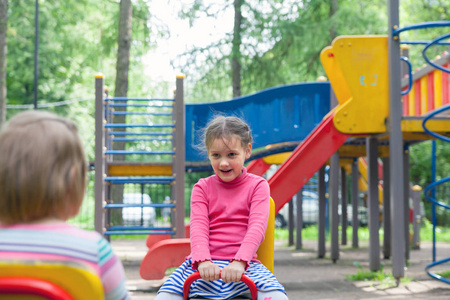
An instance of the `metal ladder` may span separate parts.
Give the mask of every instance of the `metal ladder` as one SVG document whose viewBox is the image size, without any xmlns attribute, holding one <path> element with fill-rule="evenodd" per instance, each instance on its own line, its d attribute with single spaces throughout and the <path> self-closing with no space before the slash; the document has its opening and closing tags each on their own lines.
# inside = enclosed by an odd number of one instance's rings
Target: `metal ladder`
<svg viewBox="0 0 450 300">
<path fill-rule="evenodd" d="M 96 78 L 96 101 L 95 118 L 96 122 L 95 159 L 95 230 L 104 235 L 168 234 L 177 237 L 184 237 L 184 213 L 185 131 L 183 91 L 183 76 L 177 76 L 175 97 L 171 99 L 148 98 L 110 97 L 104 92 L 104 78 L 99 74 Z M 166 199 L 152 199 L 144 192 L 149 190 L 162 188 Z M 162 210 L 170 210 L 170 224 L 161 221 Z M 138 192 L 128 193 L 133 188 L 139 187 Z M 115 187 L 117 192 L 112 192 Z"/>
</svg>

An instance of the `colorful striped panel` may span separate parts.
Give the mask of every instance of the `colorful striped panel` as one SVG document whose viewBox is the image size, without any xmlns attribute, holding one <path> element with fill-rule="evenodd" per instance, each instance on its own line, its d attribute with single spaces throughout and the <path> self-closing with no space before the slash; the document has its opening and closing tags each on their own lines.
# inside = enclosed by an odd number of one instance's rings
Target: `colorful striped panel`
<svg viewBox="0 0 450 300">
<path fill-rule="evenodd" d="M 421 114 L 421 86 L 422 88 L 421 82 L 422 81 L 418 80 L 414 82 L 415 98 L 414 99 L 414 114 L 412 114 L 417 116 Z"/>
<path fill-rule="evenodd" d="M 442 106 L 446 105 L 450 103 L 449 98 L 449 74 L 447 73 L 442 73 Z M 448 69 L 449 67 L 449 63 L 443 65 L 443 67 Z"/>
<path fill-rule="evenodd" d="M 434 77 L 433 73 L 435 73 L 433 72 L 431 73 L 430 73 L 426 76 L 427 92 L 427 111 L 431 111 L 434 110 L 435 106 L 435 102 L 434 95 L 435 97 L 434 82 Z"/>
</svg>

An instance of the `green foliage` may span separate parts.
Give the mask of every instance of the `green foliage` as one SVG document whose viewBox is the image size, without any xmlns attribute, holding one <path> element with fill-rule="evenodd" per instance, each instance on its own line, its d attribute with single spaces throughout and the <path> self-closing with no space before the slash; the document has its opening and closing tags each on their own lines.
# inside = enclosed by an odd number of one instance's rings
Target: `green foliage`
<svg viewBox="0 0 450 300">
<path fill-rule="evenodd" d="M 275 0 L 267 1 L 248 0 L 243 3 L 242 9 L 244 21 L 241 30 L 242 41 L 240 57 L 242 66 L 242 95 L 249 94 L 262 89 L 288 83 L 316 80 L 318 76 L 324 74 L 319 57 L 321 50 L 332 42 L 330 31 L 333 27 L 338 34 L 380 34 L 386 31 L 385 1 L 359 1 L 357 6 L 353 1 L 340 1 L 336 15 L 330 16 L 329 1 L 324 0 L 298 1 L 279 1 Z M 189 102 L 203 102 L 231 99 L 231 36 L 227 35 L 207 47 L 194 49 L 182 55 L 184 61 L 188 63 L 183 70 L 194 83 L 190 88 L 190 94 L 186 97 Z M 218 14 L 230 6 L 232 1 L 217 2 L 208 6 L 204 5 L 203 1 L 196 1 L 191 5 L 183 10 L 182 16 L 189 19 L 192 24 L 199 15 L 211 15 Z"/>
<path fill-rule="evenodd" d="M 433 240 L 432 235 L 432 224 L 426 219 L 424 219 L 421 226 L 420 231 L 420 240 L 423 241 L 430 242 Z M 302 240 L 317 241 L 318 239 L 318 230 L 317 225 L 312 225 L 302 229 Z M 439 226 L 437 226 L 436 233 L 436 241 L 450 241 L 450 228 Z M 362 242 L 368 242 L 370 236 L 368 227 L 358 227 L 358 240 Z M 287 241 L 289 232 L 287 228 L 275 228 L 275 240 L 283 240 Z M 353 229 L 352 226 L 348 226 L 346 231 L 347 237 L 351 237 Z M 383 228 L 380 228 L 379 232 L 380 236 L 380 239 L 382 242 L 384 233 Z M 329 240 L 329 235 L 327 234 L 325 239 Z M 339 234 L 341 234 L 341 228 L 339 228 Z M 294 235 L 295 237 L 295 230 Z"/>
<path fill-rule="evenodd" d="M 346 275 L 347 280 L 352 281 L 373 281 L 377 282 L 377 289 L 385 289 L 395 287 L 398 285 L 396 280 L 391 273 L 385 273 L 383 264 L 380 269 L 381 270 L 376 271 L 372 271 L 365 269 L 361 266 L 359 262 L 356 261 L 353 263 L 358 269 L 357 273 L 352 275 Z M 407 277 L 403 277 L 399 282 L 406 283 L 411 282 L 411 278 Z"/>
<path fill-rule="evenodd" d="M 450 277 L 450 271 L 443 271 L 441 272 L 437 272 L 436 274 L 444 278 L 449 279 Z"/>
<path fill-rule="evenodd" d="M 400 18 L 402 27 L 419 23 L 426 22 L 446 20 L 450 20 L 450 12 L 448 9 L 448 0 L 438 0 L 434 1 L 426 0 L 402 0 L 400 7 Z M 449 32 L 449 27 L 441 27 L 439 28 L 430 28 L 404 32 L 400 35 L 401 41 L 430 41 L 440 36 Z M 422 56 L 423 45 L 418 46 L 411 46 L 409 55 L 414 69 L 418 68 L 427 63 Z M 448 51 L 448 45 L 435 45 L 427 51 L 427 55 L 430 59 L 434 59 L 438 55 L 442 54 L 443 51 Z"/>
<path fill-rule="evenodd" d="M 431 183 L 432 145 L 432 141 L 427 141 L 410 146 L 410 180 L 413 185 L 419 185 L 424 188 Z M 450 173 L 450 164 L 448 163 L 450 160 L 450 143 L 438 140 L 436 143 L 436 181 L 447 177 Z M 448 205 L 449 203 L 448 197 L 450 189 L 450 183 L 446 183 L 436 187 L 436 199 Z M 440 207 L 437 208 L 438 224 L 441 225 L 450 225 L 450 216 L 447 210 Z M 423 192 L 422 197 L 424 202 L 427 218 L 431 220 L 431 203 L 425 199 Z"/>
</svg>

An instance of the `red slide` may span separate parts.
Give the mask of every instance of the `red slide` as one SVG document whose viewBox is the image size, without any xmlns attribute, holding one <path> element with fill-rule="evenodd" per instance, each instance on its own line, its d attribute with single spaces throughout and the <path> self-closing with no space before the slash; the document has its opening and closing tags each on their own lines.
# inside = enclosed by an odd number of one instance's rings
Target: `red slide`
<svg viewBox="0 0 450 300">
<path fill-rule="evenodd" d="M 275 202 L 275 208 L 276 214 L 291 199 L 326 162 L 339 148 L 345 142 L 349 135 L 338 132 L 333 123 L 334 111 L 327 116 L 321 122 L 308 136 L 292 153 L 289 157 L 281 166 L 275 174 L 269 179 L 269 183 L 271 191 L 271 196 Z"/>
<path fill-rule="evenodd" d="M 264 162 L 263 158 L 259 158 L 250 162 L 247 167 L 247 171 L 250 173 L 261 176 L 270 168 L 270 164 L 268 164 L 265 162 Z"/>
</svg>

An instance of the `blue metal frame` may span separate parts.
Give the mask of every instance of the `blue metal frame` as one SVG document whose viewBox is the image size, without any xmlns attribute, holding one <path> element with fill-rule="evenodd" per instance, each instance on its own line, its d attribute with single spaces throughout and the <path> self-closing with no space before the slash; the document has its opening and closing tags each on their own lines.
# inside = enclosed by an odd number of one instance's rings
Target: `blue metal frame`
<svg viewBox="0 0 450 300">
<path fill-rule="evenodd" d="M 408 83 L 409 85 L 407 90 L 401 92 L 401 95 L 405 95 L 409 93 L 413 85 L 413 84 L 412 66 L 408 58 L 404 56 L 401 56 L 400 59 L 407 63 L 408 67 Z"/>
<path fill-rule="evenodd" d="M 437 201 L 435 194 L 435 190 L 436 186 L 440 185 L 446 182 L 450 182 L 450 177 L 447 177 L 440 180 L 436 181 L 436 141 L 433 139 L 432 146 L 432 183 L 425 188 L 424 193 L 426 199 L 432 203 L 432 218 L 433 230 L 432 237 L 433 241 L 432 250 L 432 263 L 426 266 L 425 270 L 429 276 L 440 281 L 450 284 L 449 280 L 441 276 L 431 272 L 430 269 L 435 266 L 446 263 L 446 262 L 450 261 L 450 257 L 437 261 L 436 260 L 436 225 L 437 221 L 436 214 L 436 206 L 440 206 L 446 209 L 450 209 L 450 206 L 444 203 Z M 446 110 L 450 110 L 450 105 L 447 105 L 437 110 L 430 114 L 423 120 L 422 125 L 425 131 L 432 136 L 443 141 L 450 142 L 450 139 L 444 136 L 438 134 L 429 130 L 426 126 L 426 122 L 436 115 Z"/>
</svg>

